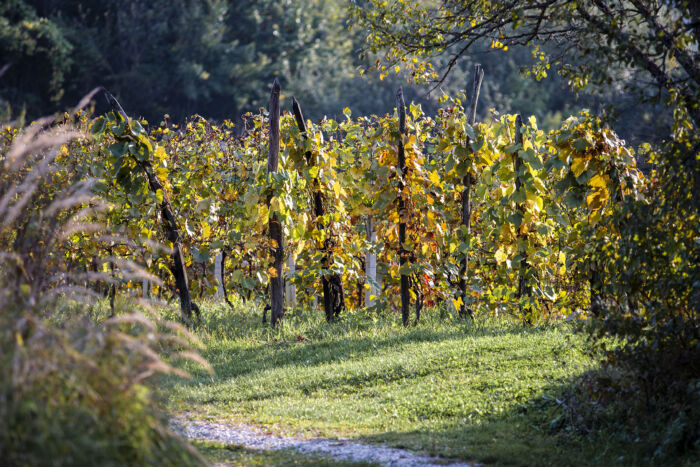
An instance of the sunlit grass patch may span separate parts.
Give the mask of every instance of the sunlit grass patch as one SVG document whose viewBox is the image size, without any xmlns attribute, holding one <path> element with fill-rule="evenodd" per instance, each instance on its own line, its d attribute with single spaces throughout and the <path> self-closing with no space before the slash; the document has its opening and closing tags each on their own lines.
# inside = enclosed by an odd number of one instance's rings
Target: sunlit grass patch
<svg viewBox="0 0 700 467">
<path fill-rule="evenodd" d="M 301 311 L 288 314 L 278 330 L 260 325 L 260 311 L 241 303 L 234 312 L 224 305 L 209 305 L 203 308 L 205 318 L 200 333 L 207 347 L 205 354 L 217 373 L 214 377 L 198 373 L 192 380 L 172 385 L 172 404 L 177 410 L 218 420 L 235 420 L 272 427 L 275 431 L 305 436 L 346 436 L 424 451 L 433 455 L 518 464 L 541 463 L 543 456 L 555 463 L 571 454 L 567 451 L 585 449 L 590 456 L 586 462 L 607 458 L 606 448 L 570 446 L 548 430 L 548 424 L 561 413 L 555 397 L 573 379 L 596 366 L 583 336 L 575 333 L 572 326 L 564 322 L 527 327 L 509 319 L 480 318 L 475 321 L 463 321 L 428 311 L 419 325 L 405 330 L 395 315 L 378 316 L 361 312 L 348 312 L 339 323 L 327 324 L 320 313 Z"/>
</svg>

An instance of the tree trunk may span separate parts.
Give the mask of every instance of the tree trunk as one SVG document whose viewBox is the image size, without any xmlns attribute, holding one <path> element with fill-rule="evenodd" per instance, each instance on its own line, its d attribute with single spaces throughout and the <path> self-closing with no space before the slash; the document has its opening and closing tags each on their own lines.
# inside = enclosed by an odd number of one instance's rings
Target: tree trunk
<svg viewBox="0 0 700 467">
<path fill-rule="evenodd" d="M 90 263 L 90 270 L 93 274 L 94 280 L 91 282 L 93 283 L 92 287 L 94 291 L 98 294 L 102 294 L 102 282 L 99 278 L 100 276 L 97 261 L 97 257 L 93 256 Z"/>
<path fill-rule="evenodd" d="M 473 311 L 466 305 L 467 299 L 467 278 L 469 267 L 469 249 L 467 249 L 461 261 L 459 279 L 458 285 L 462 299 L 462 303 L 459 310 L 460 317 L 466 317 L 467 315 L 473 318 Z M 471 218 L 471 209 L 470 194 L 472 182 L 472 175 L 468 173 L 463 177 L 462 208 L 461 224 L 465 227 L 467 234 L 466 242 L 470 242 Z M 468 123 L 472 126 L 475 124 L 476 110 L 479 97 L 480 89 L 484 74 L 480 64 L 476 64 L 475 67 L 471 98 L 468 117 Z"/>
<path fill-rule="evenodd" d="M 400 87 L 396 97 L 396 104 L 398 116 L 398 128 L 399 132 L 398 151 L 398 163 L 397 167 L 400 173 L 398 200 L 399 230 L 399 262 L 401 271 L 408 260 L 408 253 L 404 247 L 406 239 L 406 224 L 405 219 L 408 215 L 405 211 L 405 203 L 403 191 L 405 187 L 405 178 L 407 174 L 407 170 L 403 140 L 404 134 L 406 133 L 405 114 L 405 103 L 402 90 Z M 410 288 L 409 275 L 404 272 L 400 272 L 400 290 L 402 317 L 403 326 L 409 326 L 410 304 Z"/>
<path fill-rule="evenodd" d="M 590 310 L 591 314 L 595 317 L 600 317 L 603 307 L 602 299 L 599 293 L 600 285 L 600 275 L 596 264 L 592 263 L 590 267 L 589 285 L 590 287 Z"/>
<path fill-rule="evenodd" d="M 272 266 L 275 272 L 275 277 L 270 277 L 270 297 L 271 323 L 273 327 L 282 319 L 284 312 L 283 304 L 284 300 L 283 274 L 284 256 L 284 240 L 282 226 L 277 215 L 272 213 L 269 222 L 269 236 L 273 243 L 272 252 L 273 259 Z M 268 177 L 273 173 L 277 172 L 279 161 L 280 137 L 280 84 L 276 78 L 272 87 L 269 112 L 270 124 L 268 166 Z M 272 199 L 268 198 L 268 206 Z"/>
<path fill-rule="evenodd" d="M 342 281 L 339 275 L 334 273 L 329 273 L 321 276 L 323 295 L 324 310 L 328 322 L 339 316 L 342 311 L 345 307 Z M 313 189 L 314 213 L 316 220 L 316 228 L 320 230 L 326 229 L 321 222 L 321 218 L 325 213 L 325 209 L 323 203 L 323 197 L 317 180 L 313 180 Z M 302 111 L 298 102 L 294 97 L 292 101 L 293 107 L 293 111 L 297 125 L 304 139 L 308 138 L 308 131 Z M 322 269 L 326 270 L 330 269 L 332 262 L 332 239 L 327 235 L 322 248 Z M 306 154 L 307 166 L 313 166 L 312 155 L 309 150 Z"/>
</svg>

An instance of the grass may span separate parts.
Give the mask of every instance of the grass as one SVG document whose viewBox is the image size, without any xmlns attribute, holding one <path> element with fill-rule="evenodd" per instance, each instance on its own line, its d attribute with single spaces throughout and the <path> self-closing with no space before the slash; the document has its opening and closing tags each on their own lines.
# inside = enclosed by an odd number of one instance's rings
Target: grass
<svg viewBox="0 0 700 467">
<path fill-rule="evenodd" d="M 380 442 L 433 455 L 504 465 L 591 465 L 638 462 L 635 451 L 603 433 L 585 437 L 573 435 L 561 436 L 553 429 L 563 412 L 560 396 L 577 377 L 597 366 L 582 335 L 574 333 L 572 325 L 562 322 L 526 327 L 507 319 L 481 318 L 474 321 L 460 321 L 437 312 L 427 312 L 418 326 L 404 329 L 395 315 L 378 316 L 361 312 L 349 313 L 338 323 L 326 324 L 320 312 L 297 311 L 286 316 L 281 326 L 274 330 L 260 325 L 260 312 L 239 305 L 234 312 L 222 304 L 203 306 L 204 322 L 199 332 L 206 346 L 203 354 L 215 369 L 215 377 L 197 372 L 191 380 L 169 380 L 172 410 L 207 419 L 261 425 L 276 433 L 313 437 L 348 437 L 367 442 Z"/>
</svg>

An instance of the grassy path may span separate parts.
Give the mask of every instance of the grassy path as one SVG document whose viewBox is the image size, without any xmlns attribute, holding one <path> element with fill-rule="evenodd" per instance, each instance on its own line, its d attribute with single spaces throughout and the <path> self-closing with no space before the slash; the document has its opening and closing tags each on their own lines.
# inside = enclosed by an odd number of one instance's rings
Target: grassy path
<svg viewBox="0 0 700 467">
<path fill-rule="evenodd" d="M 385 444 L 435 456 L 509 465 L 590 465 L 610 462 L 619 452 L 619 447 L 572 436 L 564 438 L 549 428 L 563 412 L 557 398 L 577 376 L 595 366 L 587 352 L 583 336 L 575 334 L 567 323 L 526 328 L 503 319 L 463 323 L 428 313 L 420 326 L 406 330 L 399 326 L 394 315 L 383 318 L 357 313 L 329 326 L 319 316 L 295 314 L 286 317 L 284 325 L 276 330 L 261 327 L 258 315 L 230 311 L 219 305 L 204 310 L 206 321 L 201 333 L 206 346 L 205 356 L 217 372 L 213 377 L 197 372 L 192 380 L 172 382 L 171 398 L 174 411 L 196 413 L 200 418 L 225 423 L 243 423 L 262 426 L 274 433 L 302 437 L 341 437 Z"/>
</svg>

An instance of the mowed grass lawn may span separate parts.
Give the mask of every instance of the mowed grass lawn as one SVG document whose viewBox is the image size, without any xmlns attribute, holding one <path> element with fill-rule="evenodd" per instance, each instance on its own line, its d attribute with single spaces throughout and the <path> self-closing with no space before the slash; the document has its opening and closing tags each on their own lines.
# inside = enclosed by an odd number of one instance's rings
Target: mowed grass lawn
<svg viewBox="0 0 700 467">
<path fill-rule="evenodd" d="M 561 433 L 553 429 L 563 412 L 561 395 L 580 374 L 595 368 L 596 362 L 583 335 L 576 333 L 570 323 L 558 322 L 526 327 L 511 319 L 483 318 L 464 322 L 448 315 L 427 311 L 418 326 L 404 329 L 395 314 L 381 316 L 349 311 L 338 323 L 326 324 L 321 312 L 290 312 L 277 330 L 262 326 L 259 311 L 240 304 L 235 312 L 220 304 L 203 307 L 204 323 L 198 332 L 207 348 L 202 352 L 216 371 L 213 377 L 192 367 L 193 379 L 168 381 L 172 410 L 205 419 L 259 425 L 274 433 L 313 437 L 348 437 L 367 442 L 378 442 L 436 455 L 488 463 L 519 465 L 589 465 L 630 462 L 624 446 L 609 444 L 604 434 L 581 436 Z"/>
</svg>

